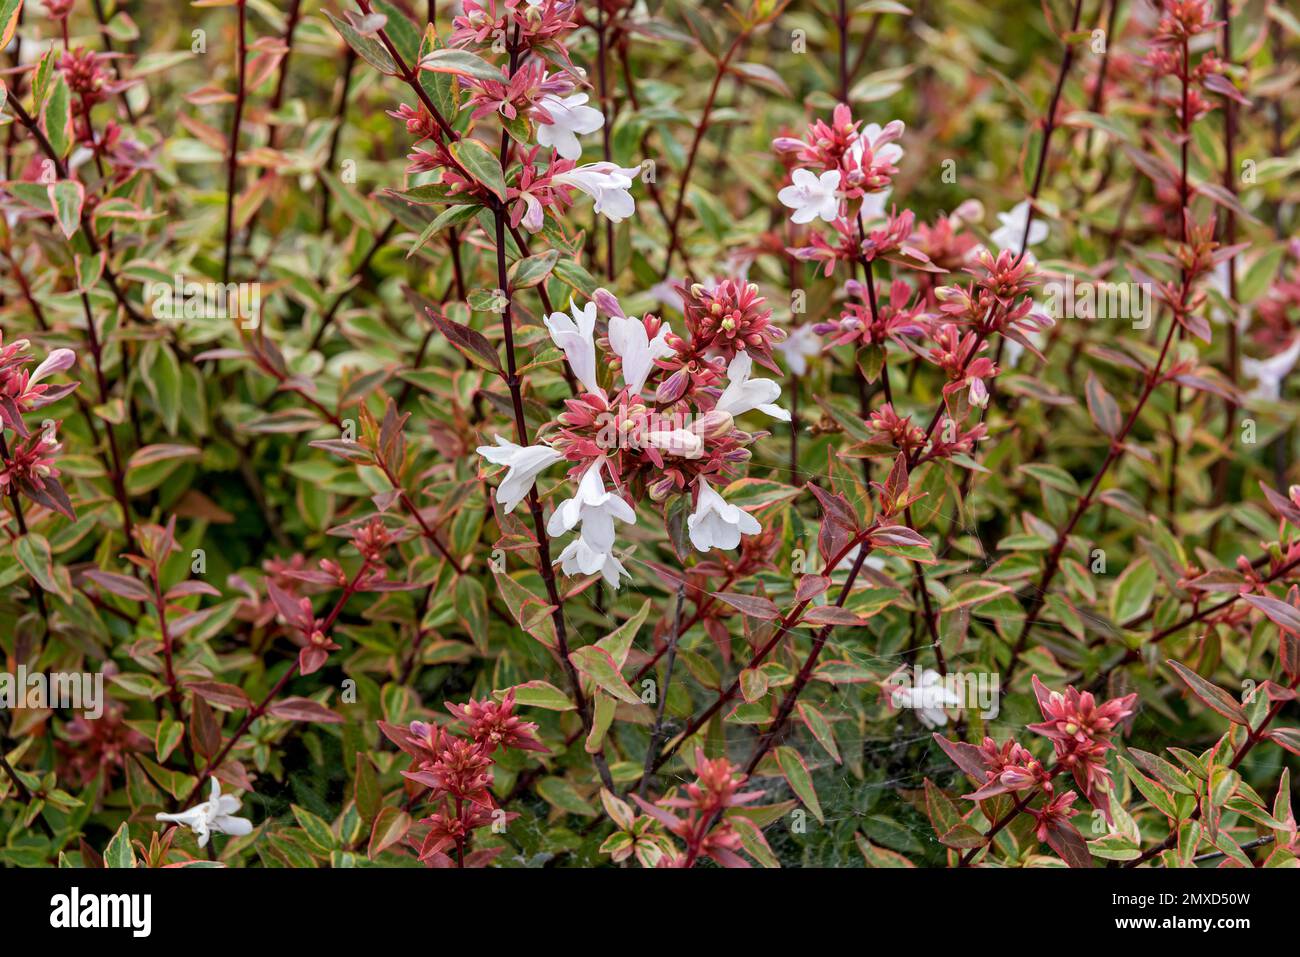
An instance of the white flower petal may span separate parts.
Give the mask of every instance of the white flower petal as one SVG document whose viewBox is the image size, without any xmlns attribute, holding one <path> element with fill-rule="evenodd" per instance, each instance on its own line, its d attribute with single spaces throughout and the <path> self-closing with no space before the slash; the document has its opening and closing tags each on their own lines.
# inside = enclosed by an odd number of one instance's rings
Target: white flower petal
<svg viewBox="0 0 1300 957">
<path fill-rule="evenodd" d="M 497 446 L 481 446 L 476 449 L 477 453 L 490 463 L 508 466 L 507 474 L 496 489 L 496 498 L 506 513 L 512 512 L 533 487 L 538 474 L 553 464 L 563 459 L 563 455 L 548 446 L 542 445 L 525 447 L 519 446 L 499 436 L 494 436 Z"/>
</svg>

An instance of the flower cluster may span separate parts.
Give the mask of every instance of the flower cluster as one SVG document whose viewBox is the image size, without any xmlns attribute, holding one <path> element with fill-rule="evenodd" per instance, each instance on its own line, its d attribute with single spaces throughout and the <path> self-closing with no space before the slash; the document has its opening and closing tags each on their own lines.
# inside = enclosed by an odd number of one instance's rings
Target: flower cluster
<svg viewBox="0 0 1300 957">
<path fill-rule="evenodd" d="M 408 770 L 402 772 L 413 796 L 427 789 L 426 799 L 437 809 L 421 820 L 410 836 L 421 861 L 435 867 L 487 865 L 500 851 L 499 847 L 468 852 L 474 830 L 486 827 L 502 830 L 517 814 L 498 808 L 491 794 L 495 752 L 503 749 L 548 752 L 536 737 L 537 725 L 515 716 L 515 689 L 508 690 L 499 703 L 490 699 L 459 705 L 447 703 L 447 710 L 463 725 L 461 735 L 433 722 L 413 721 L 406 728 L 379 721 L 382 732 L 413 759 Z"/>
<path fill-rule="evenodd" d="M 506 177 L 504 197 L 459 157 L 452 141 L 462 138 L 423 104 L 389 111 L 416 139 L 409 156 L 408 175 L 436 172 L 448 195 L 496 209 L 503 199 L 513 227 L 536 233 L 543 229 L 548 214 L 557 218 L 571 206 L 578 191 L 592 198 L 595 212 L 617 224 L 635 213 L 635 201 L 631 192 L 640 169 L 603 161 L 578 165 L 584 149 L 579 138 L 603 129 L 605 114 L 590 105 L 585 71 L 571 63 L 563 38 L 577 27 L 573 0 L 468 0 L 455 18 L 448 48 L 432 49 L 418 63 L 420 71 L 450 75 L 468 93 L 466 105 L 472 121 L 498 115 L 506 131 L 501 161 Z M 488 66 L 502 48 L 501 38 L 507 38 L 508 63 Z M 472 69 L 456 56 L 458 49 L 474 54 Z M 518 163 L 504 170 L 512 147 L 518 147 Z"/>
<path fill-rule="evenodd" d="M 150 740 L 126 723 L 126 708 L 123 703 L 112 702 L 97 719 L 78 714 L 64 726 L 63 735 L 66 740 L 57 742 L 61 766 L 71 781 L 83 787 L 98 778 L 100 791 L 109 791 L 117 777 L 123 773 L 132 753 L 149 751 L 151 744 Z"/>
<path fill-rule="evenodd" d="M 45 381 L 47 377 L 69 370 L 76 362 L 76 352 L 65 348 L 53 350 L 33 371 L 27 368 L 34 359 L 28 352 L 29 343 L 22 339 L 6 344 L 0 331 L 0 443 L 0 494 L 7 496 L 21 494 L 36 503 L 71 519 L 75 518 L 73 506 L 59 480 L 60 472 L 55 461 L 63 447 L 57 437 L 60 422 L 52 420 L 38 432 L 30 433 L 23 418 L 25 414 L 51 404 L 72 393 L 79 384 L 75 382 L 59 385 Z M 4 429 L 12 431 L 16 437 L 12 446 L 3 440 Z"/>
<path fill-rule="evenodd" d="M 341 648 L 329 635 L 341 603 L 324 619 L 316 617 L 311 597 L 297 594 L 296 582 L 304 582 L 319 586 L 344 589 L 344 603 L 353 593 L 400 591 L 415 587 L 407 583 L 387 581 L 386 554 L 398 539 L 378 515 L 351 523 L 341 531 L 348 535 L 363 561 L 355 573 L 350 574 L 334 559 L 320 559 L 317 570 L 305 568 L 301 562 L 291 562 L 288 567 L 273 566 L 265 584 L 271 607 L 289 629 L 292 640 L 300 646 L 299 667 L 302 675 L 310 675 L 325 665 L 330 652 Z"/>
<path fill-rule="evenodd" d="M 1052 742 L 1055 763 L 1048 767 L 1018 742 L 1009 739 L 1001 744 L 987 736 L 980 746 L 950 741 L 936 735 L 937 742 L 979 786 L 964 798 L 981 802 L 1003 794 L 1022 794 L 1025 811 L 1034 818 L 1038 838 L 1056 845 L 1069 819 L 1079 812 L 1072 806 L 1079 794 L 1068 789 L 1058 790 L 1054 783 L 1055 775 L 1068 772 L 1088 802 L 1110 822 L 1113 783 L 1106 765 L 1106 754 L 1115 747 L 1112 739 L 1135 710 L 1137 695 L 1133 694 L 1099 703 L 1093 695 L 1068 686 L 1064 693 L 1050 691 L 1034 675 L 1032 684 L 1044 722 L 1027 725 L 1028 729 L 1048 738 Z M 1028 799 L 1041 792 L 1044 799 L 1040 806 L 1030 807 Z"/>
<path fill-rule="evenodd" d="M 1091 804 L 1110 818 L 1111 779 L 1106 766 L 1106 753 L 1114 748 L 1111 738 L 1135 711 L 1136 693 L 1098 703 L 1091 692 L 1080 692 L 1069 686 L 1064 693 L 1049 691 L 1035 676 L 1033 682 L 1034 693 L 1044 718 L 1044 722 L 1028 725 L 1029 729 L 1047 737 L 1052 743 L 1058 767 L 1070 772 Z"/>
<path fill-rule="evenodd" d="M 600 573 L 615 589 L 627 572 L 615 552 L 615 523 L 636 524 L 632 503 L 644 491 L 657 503 L 674 495 L 691 494 L 695 505 L 687 519 L 689 539 L 698 551 L 735 548 L 743 535 L 757 535 L 762 529 L 755 517 L 727 502 L 711 483 L 731 476 L 751 455 L 747 447 L 764 433 L 745 433 L 734 424 L 737 418 L 754 410 L 784 422 L 790 414 L 775 403 L 782 391 L 777 381 L 752 375 L 755 360 L 772 367 L 771 347 L 783 337 L 756 286 L 728 279 L 710 290 L 698 285 L 684 291 L 686 336 L 678 336 L 656 315 L 627 316 L 616 298 L 603 289 L 581 308 L 575 302 L 569 314 L 554 312 L 544 322 L 581 390 L 543 432 L 549 435 L 547 443 L 523 447 L 496 435 L 496 446 L 481 446 L 477 452 L 488 462 L 508 468 L 496 491 L 497 502 L 508 514 L 531 492 L 537 476 L 558 461 L 569 461 L 574 494 L 557 505 L 546 528 L 551 536 L 580 531 L 556 559 L 568 576 Z M 609 382 L 598 371 L 608 369 L 622 381 Z M 605 335 L 596 334 L 602 311 L 605 319 Z"/>
<path fill-rule="evenodd" d="M 635 854 L 642 865 L 648 867 L 688 868 L 706 856 L 725 868 L 750 867 L 749 863 L 740 853 L 742 849 L 759 848 L 771 853 L 761 832 L 748 818 L 725 814 L 729 809 L 742 807 L 763 796 L 761 791 L 741 791 L 748 778 L 724 757 L 711 760 L 697 747 L 694 758 L 695 781 L 651 804 L 637 794 L 632 797 L 645 813 L 644 817 L 635 815 L 630 805 L 606 792 L 602 793 L 603 802 L 619 829 L 607 839 L 601 849 L 616 861 L 625 860 Z M 657 822 L 666 833 L 657 835 L 651 828 Z M 672 838 L 682 841 L 685 849 L 678 847 Z"/>
<path fill-rule="evenodd" d="M 846 104 L 836 105 L 830 123 L 815 119 L 803 138 L 779 137 L 773 141 L 773 148 L 792 161 L 791 184 L 778 192 L 778 200 L 793 211 L 790 222 L 800 225 L 819 219 L 832 226 L 835 234 L 832 242 L 816 231 L 810 236 L 812 245 L 788 250 L 798 259 L 819 262 L 829 277 L 838 262 L 852 263 L 900 257 L 923 264 L 923 253 L 907 243 L 912 231 L 913 214 L 909 211 L 884 215 L 884 205 L 903 150 L 896 142 L 906 129 L 901 121 L 891 121 L 883 127 L 872 123 L 861 128 Z M 884 223 L 873 230 L 866 227 L 883 219 Z"/>
</svg>

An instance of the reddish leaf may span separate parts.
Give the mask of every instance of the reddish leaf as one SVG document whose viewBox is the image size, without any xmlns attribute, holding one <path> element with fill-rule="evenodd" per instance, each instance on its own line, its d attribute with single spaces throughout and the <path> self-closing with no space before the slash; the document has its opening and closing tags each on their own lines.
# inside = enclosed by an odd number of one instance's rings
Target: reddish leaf
<svg viewBox="0 0 1300 957">
<path fill-rule="evenodd" d="M 1085 385 L 1087 404 L 1091 417 L 1102 432 L 1112 439 L 1118 437 L 1123 425 L 1118 406 L 1114 399 L 1102 385 L 1096 375 L 1090 373 Z"/>
<path fill-rule="evenodd" d="M 267 712 L 273 716 L 285 720 L 328 723 L 342 723 L 342 717 L 327 707 L 311 699 L 300 697 L 290 697 L 272 704 Z"/>
<path fill-rule="evenodd" d="M 233 685 L 214 681 L 199 681 L 188 683 L 185 687 L 190 691 L 211 704 L 223 709 L 246 709 L 252 707 L 252 702 L 243 690 Z"/>
<path fill-rule="evenodd" d="M 1261 595 L 1244 595 L 1244 599 L 1250 604 L 1262 612 L 1272 621 L 1280 627 L 1289 632 L 1300 635 L 1300 610 L 1285 602 L 1269 596 Z"/>
<path fill-rule="evenodd" d="M 826 592 L 832 583 L 829 577 L 818 575 L 804 575 L 799 580 L 794 597 L 796 602 L 808 601 Z"/>
<path fill-rule="evenodd" d="M 957 741 L 952 741 L 935 732 L 932 737 L 953 762 L 965 773 L 978 783 L 984 783 L 987 766 L 976 746 L 965 742 Z"/>
<path fill-rule="evenodd" d="M 1294 728 L 1279 728 L 1268 732 L 1268 737 L 1288 751 L 1300 755 L 1300 729 Z"/>
<path fill-rule="evenodd" d="M 766 598 L 736 593 L 718 593 L 715 598 L 739 610 L 746 615 L 761 620 L 772 620 L 780 617 L 780 611 L 775 604 Z"/>
<path fill-rule="evenodd" d="M 134 601 L 148 601 L 152 597 L 147 587 L 140 581 L 130 576 L 93 569 L 86 572 L 86 577 L 93 581 L 106 591 L 123 598 Z"/>
<path fill-rule="evenodd" d="M 1281 494 L 1261 481 L 1259 485 L 1270 505 L 1279 516 L 1284 518 L 1294 526 L 1300 527 L 1300 510 L 1288 497 Z"/>
<path fill-rule="evenodd" d="M 929 540 L 914 530 L 902 525 L 890 525 L 881 527 L 869 534 L 868 539 L 872 546 L 895 547 L 930 547 Z"/>
<path fill-rule="evenodd" d="M 368 848 L 368 857 L 373 860 L 384 850 L 401 841 L 412 825 L 412 819 L 408 814 L 396 807 L 386 806 L 381 808 L 375 818 Z"/>
<path fill-rule="evenodd" d="M 834 605 L 812 607 L 803 617 L 802 622 L 806 624 L 837 625 L 861 626 L 866 624 L 866 619 L 847 609 Z"/>
<path fill-rule="evenodd" d="M 1053 822 L 1047 829 L 1047 842 L 1058 855 L 1072 868 L 1092 868 L 1092 858 L 1084 838 L 1071 822 L 1061 820 Z"/>
<path fill-rule="evenodd" d="M 497 351 L 482 334 L 464 325 L 458 323 L 431 310 L 427 313 L 434 324 L 453 346 L 477 364 L 502 375 L 502 369 Z"/>
<path fill-rule="evenodd" d="M 1172 660 L 1166 661 L 1198 698 L 1213 710 L 1234 722 L 1248 727 L 1248 721 L 1242 707 L 1232 695 L 1180 663 Z"/>
</svg>

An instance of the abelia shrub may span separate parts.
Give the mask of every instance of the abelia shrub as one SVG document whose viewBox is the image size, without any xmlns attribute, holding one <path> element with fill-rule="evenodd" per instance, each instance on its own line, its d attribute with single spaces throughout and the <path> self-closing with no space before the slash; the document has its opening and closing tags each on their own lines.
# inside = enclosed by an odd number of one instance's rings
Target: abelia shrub
<svg viewBox="0 0 1300 957">
<path fill-rule="evenodd" d="M 838 0 L 353 0 L 195 3 L 0 0 L 4 158 L 0 229 L 0 862 L 28 866 L 846 866 L 1295 867 L 1300 855 L 1290 778 L 1300 746 L 1300 494 L 1292 371 L 1300 355 L 1300 242 L 1295 240 L 1294 62 L 1300 25 L 1284 3 L 1194 0 L 885 3 Z"/>
</svg>

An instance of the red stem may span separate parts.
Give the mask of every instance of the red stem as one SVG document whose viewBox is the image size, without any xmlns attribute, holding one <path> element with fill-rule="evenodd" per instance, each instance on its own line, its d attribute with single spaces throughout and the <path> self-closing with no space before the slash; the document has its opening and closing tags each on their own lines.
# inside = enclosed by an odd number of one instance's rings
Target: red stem
<svg viewBox="0 0 1300 957">
<path fill-rule="evenodd" d="M 237 157 L 246 92 L 246 0 L 236 0 L 238 13 L 237 30 L 237 88 L 227 164 L 225 224 L 222 282 L 229 283 L 232 249 L 235 193 L 237 184 Z"/>
</svg>

